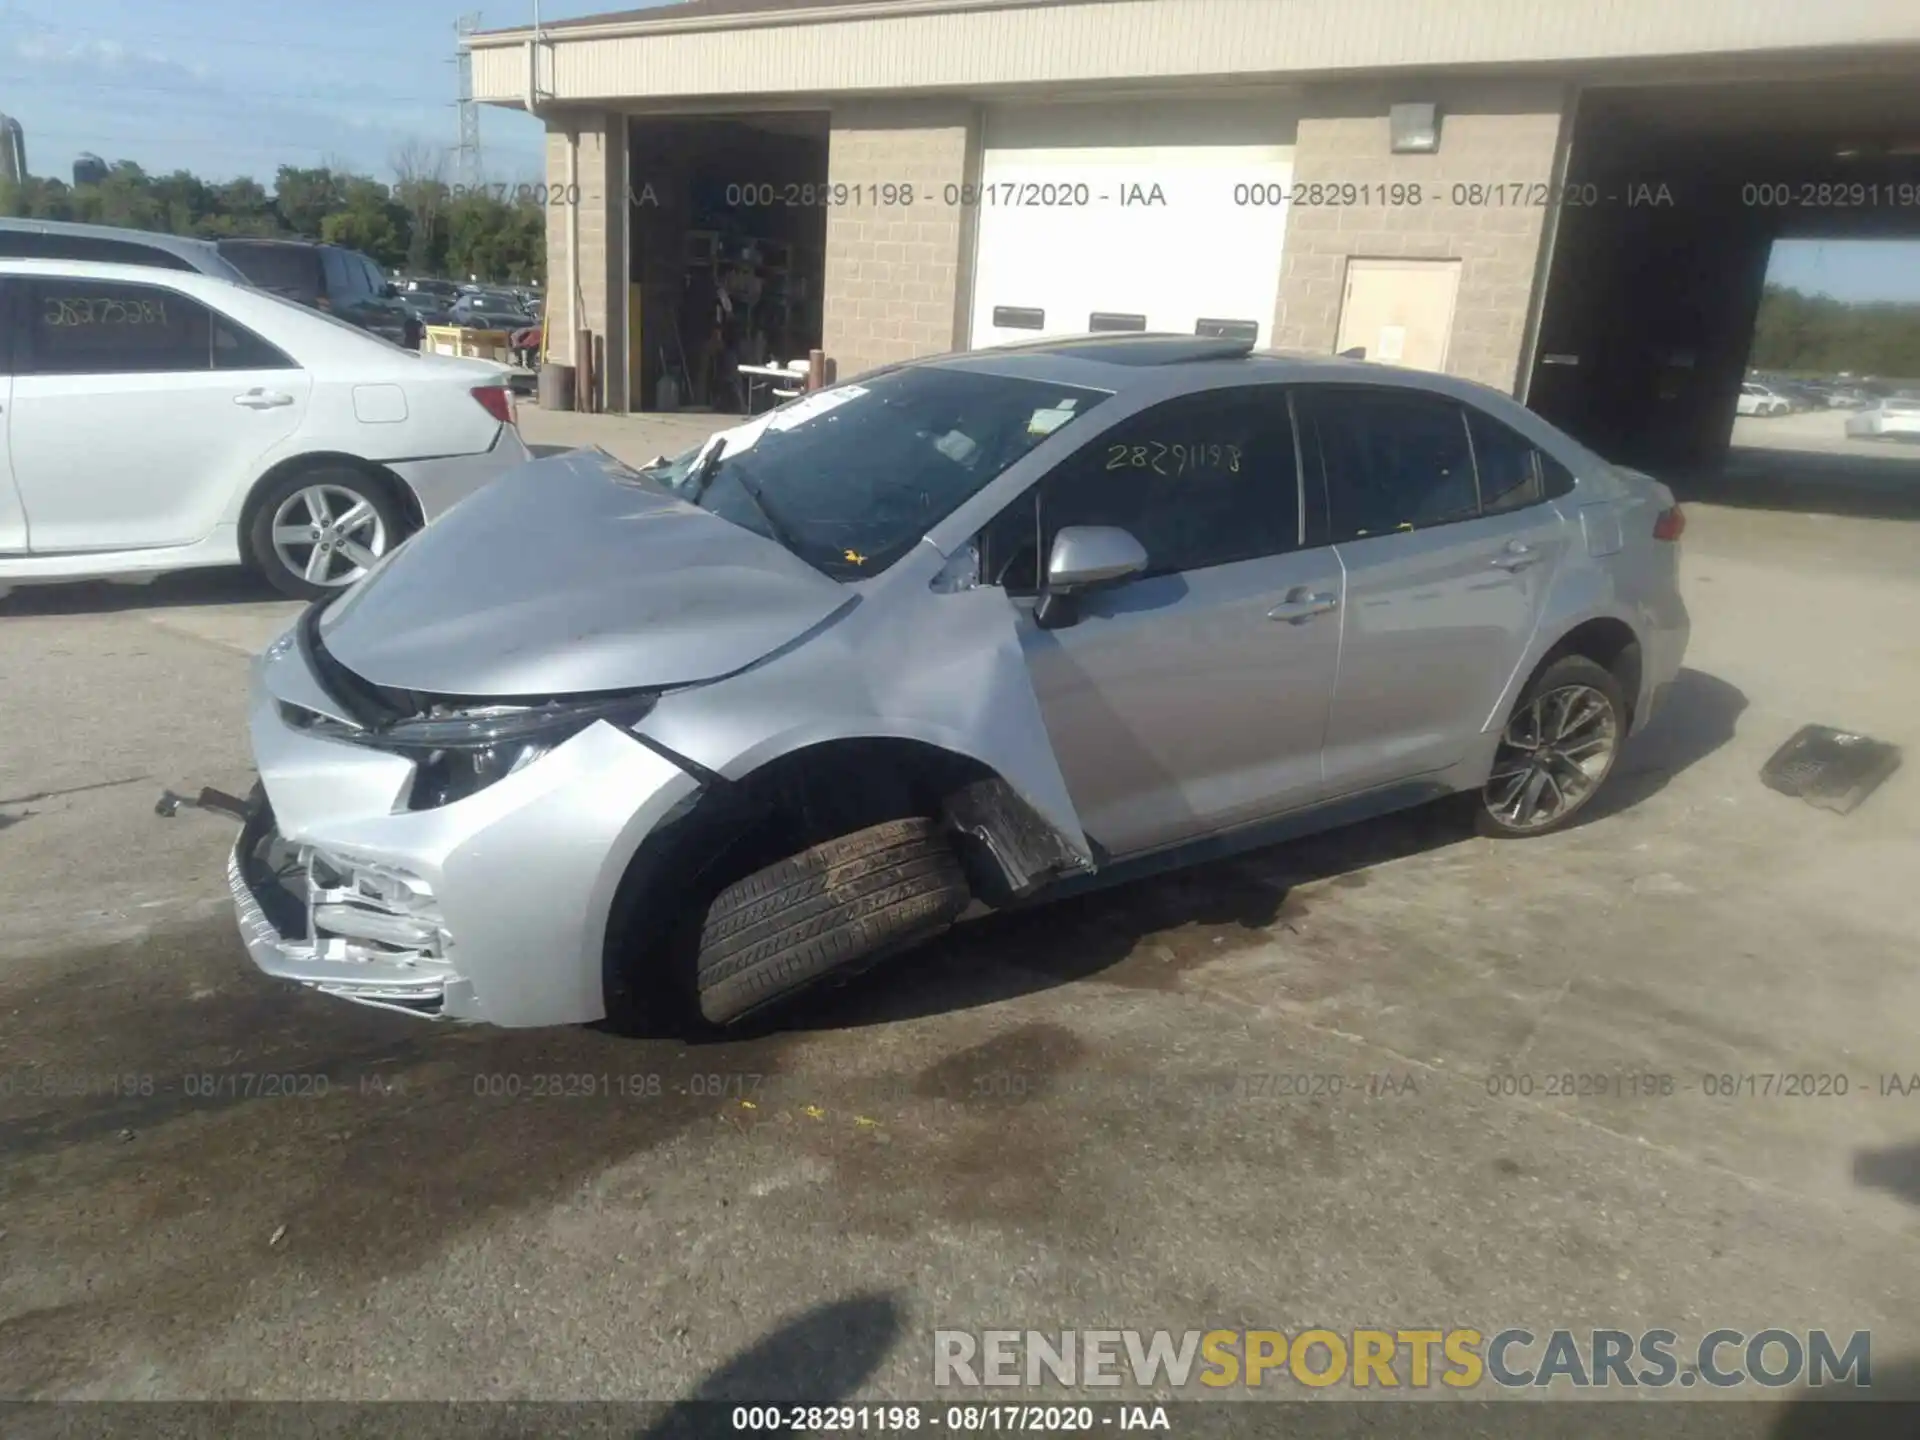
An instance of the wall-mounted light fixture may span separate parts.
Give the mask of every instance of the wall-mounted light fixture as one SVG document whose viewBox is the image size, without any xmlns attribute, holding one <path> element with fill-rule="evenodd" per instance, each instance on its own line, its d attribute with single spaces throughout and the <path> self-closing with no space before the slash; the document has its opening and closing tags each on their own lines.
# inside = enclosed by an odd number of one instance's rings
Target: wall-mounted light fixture
<svg viewBox="0 0 1920 1440">
<path fill-rule="evenodd" d="M 1437 151 L 1439 140 L 1439 107 L 1432 103 L 1400 103 L 1389 107 L 1391 151 L 1396 154 L 1429 154 Z"/>
</svg>

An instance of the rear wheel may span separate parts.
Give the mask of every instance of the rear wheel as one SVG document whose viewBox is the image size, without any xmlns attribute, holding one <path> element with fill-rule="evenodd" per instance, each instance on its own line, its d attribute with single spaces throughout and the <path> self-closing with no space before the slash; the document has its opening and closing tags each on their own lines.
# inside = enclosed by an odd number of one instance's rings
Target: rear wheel
<svg viewBox="0 0 1920 1440">
<path fill-rule="evenodd" d="M 1483 834 L 1508 837 L 1544 834 L 1563 827 L 1590 802 L 1611 773 L 1626 729 L 1626 708 L 1619 684 L 1611 672 L 1586 656 L 1566 655 L 1546 666 L 1529 682 L 1502 734 L 1489 779 L 1483 787 L 1475 810 L 1477 826 Z"/>
<path fill-rule="evenodd" d="M 274 587 L 294 598 L 313 599 L 340 592 L 365 575 L 374 564 L 404 538 L 406 517 L 386 485 L 366 472 L 345 464 L 331 464 L 293 472 L 273 482 L 255 509 L 248 536 L 248 557 Z"/>
<path fill-rule="evenodd" d="M 957 857 L 935 821 L 917 817 L 886 822 L 822 843 L 767 867 L 723 889 L 706 912 L 694 966 L 699 1013 L 710 1023 L 729 1023 L 834 974 L 844 978 L 898 950 L 932 937 L 947 928 L 969 904 L 969 891 Z"/>
</svg>

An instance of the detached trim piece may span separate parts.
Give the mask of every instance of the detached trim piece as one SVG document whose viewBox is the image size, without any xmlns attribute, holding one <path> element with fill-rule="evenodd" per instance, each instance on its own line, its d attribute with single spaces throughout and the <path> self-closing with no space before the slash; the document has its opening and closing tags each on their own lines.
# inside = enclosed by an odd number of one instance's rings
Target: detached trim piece
<svg viewBox="0 0 1920 1440">
<path fill-rule="evenodd" d="M 1258 322 L 1249 320 L 1199 319 L 1195 326 L 1195 335 L 1205 337 L 1231 339 L 1244 342 L 1250 345 L 1257 343 L 1259 331 Z"/>
<path fill-rule="evenodd" d="M 1042 308 L 1010 306 L 995 306 L 992 311 L 992 323 L 995 327 L 1038 330 L 1044 329 L 1045 313 Z"/>
</svg>

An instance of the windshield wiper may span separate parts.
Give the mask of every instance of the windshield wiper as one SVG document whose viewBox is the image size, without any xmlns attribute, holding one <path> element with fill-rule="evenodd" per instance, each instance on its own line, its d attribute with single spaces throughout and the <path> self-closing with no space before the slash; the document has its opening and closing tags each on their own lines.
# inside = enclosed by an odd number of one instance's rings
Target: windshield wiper
<svg viewBox="0 0 1920 1440">
<path fill-rule="evenodd" d="M 766 523 L 774 539 L 792 553 L 799 555 L 800 545 L 796 538 L 770 506 L 759 486 L 747 474 L 736 467 L 732 477 Z"/>
<path fill-rule="evenodd" d="M 688 478 L 689 502 L 698 505 L 715 473 L 726 447 L 726 439 L 716 438 L 708 452 L 697 461 Z"/>
</svg>

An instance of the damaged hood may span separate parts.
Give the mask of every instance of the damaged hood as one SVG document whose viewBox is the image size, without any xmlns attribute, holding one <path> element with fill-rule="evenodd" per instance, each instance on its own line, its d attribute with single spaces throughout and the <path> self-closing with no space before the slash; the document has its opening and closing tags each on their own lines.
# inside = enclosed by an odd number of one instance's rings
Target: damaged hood
<svg viewBox="0 0 1920 1440">
<path fill-rule="evenodd" d="M 752 664 L 854 602 L 851 594 L 774 542 L 638 482 L 634 472 L 600 451 L 580 451 L 531 463 L 475 493 L 404 544 L 322 614 L 318 631 L 327 650 L 340 664 L 374 685 L 460 697 L 525 697 L 673 686 L 717 678 Z"/>
</svg>

